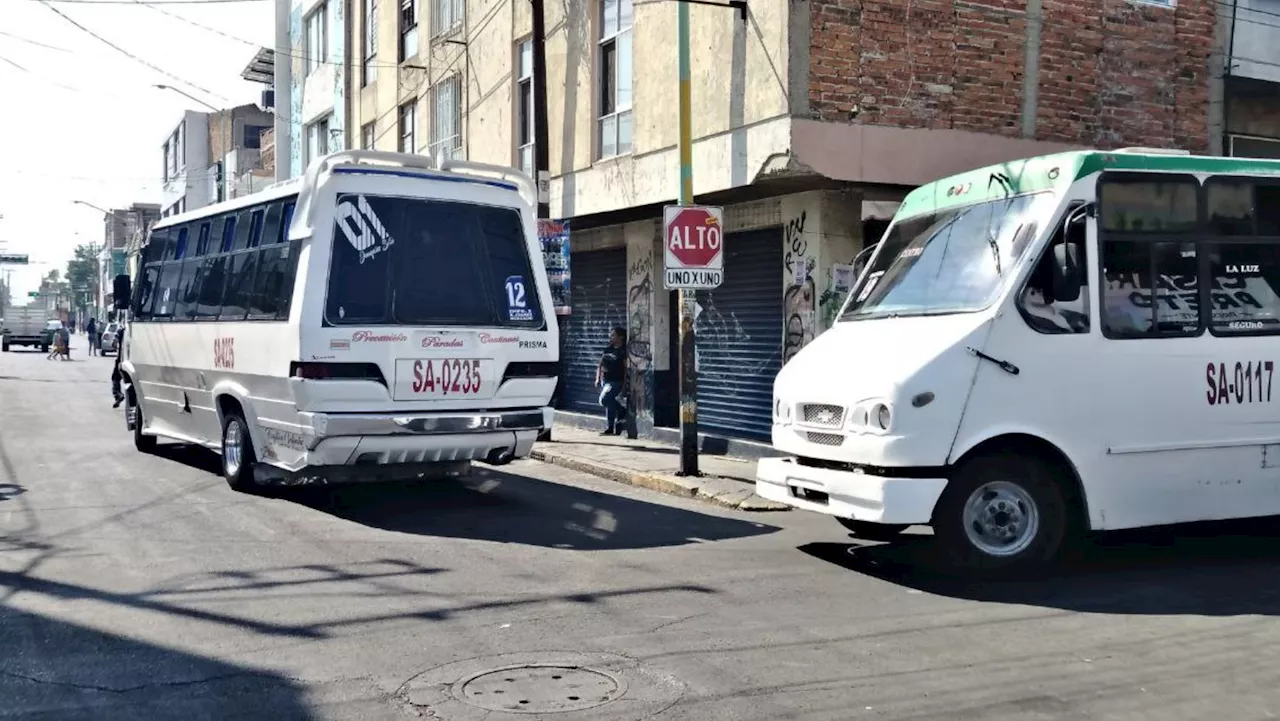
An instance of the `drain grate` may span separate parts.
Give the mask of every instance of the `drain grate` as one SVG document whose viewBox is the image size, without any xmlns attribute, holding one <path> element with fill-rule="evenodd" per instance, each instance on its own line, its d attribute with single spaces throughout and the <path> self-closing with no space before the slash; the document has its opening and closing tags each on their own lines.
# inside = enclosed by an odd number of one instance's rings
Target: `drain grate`
<svg viewBox="0 0 1280 721">
<path fill-rule="evenodd" d="M 489 670 L 471 677 L 457 685 L 455 692 L 463 702 L 488 710 L 512 713 L 561 713 L 583 710 L 607 704 L 622 695 L 623 687 L 614 677 L 604 672 L 582 667 L 542 664 L 532 664 Z"/>
</svg>

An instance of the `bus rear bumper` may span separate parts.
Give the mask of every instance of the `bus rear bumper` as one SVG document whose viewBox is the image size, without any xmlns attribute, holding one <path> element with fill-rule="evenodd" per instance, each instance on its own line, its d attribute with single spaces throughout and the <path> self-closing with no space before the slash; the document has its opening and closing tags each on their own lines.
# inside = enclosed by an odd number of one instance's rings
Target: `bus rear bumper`
<svg viewBox="0 0 1280 721">
<path fill-rule="evenodd" d="M 368 475 L 371 480 L 383 476 L 389 467 L 418 468 L 432 465 L 481 461 L 500 464 L 528 456 L 538 435 L 550 424 L 554 414 L 550 408 L 505 411 L 392 414 L 307 414 L 311 432 L 302 434 L 306 444 L 296 462 L 272 464 L 299 474 L 340 472 L 345 480 L 361 480 L 361 475 Z"/>
<path fill-rule="evenodd" d="M 885 524 L 927 524 L 931 522 L 933 510 L 947 483 L 946 478 L 894 478 L 848 471 L 817 468 L 800 465 L 792 458 L 769 458 L 758 461 L 756 492 L 760 497 L 803 509 L 849 519 Z"/>
</svg>

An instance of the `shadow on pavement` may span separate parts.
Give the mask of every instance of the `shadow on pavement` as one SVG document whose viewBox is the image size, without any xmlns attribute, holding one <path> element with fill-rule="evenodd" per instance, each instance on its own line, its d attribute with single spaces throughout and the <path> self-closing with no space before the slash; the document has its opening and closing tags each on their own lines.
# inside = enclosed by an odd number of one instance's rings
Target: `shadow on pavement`
<svg viewBox="0 0 1280 721">
<path fill-rule="evenodd" d="M 903 536 L 899 542 L 875 545 L 813 543 L 799 548 L 804 553 L 839 566 L 909 588 L 960 599 L 1036 606 L 1091 613 L 1147 615 L 1280 615 L 1280 525 L 1274 518 L 1245 521 L 1203 523 L 1099 534 L 1082 542 L 1069 559 L 1031 579 L 975 582 L 963 579 L 939 565 L 932 536 Z"/>
<path fill-rule="evenodd" d="M 281 497 L 365 526 L 404 533 L 580 550 L 655 548 L 776 533 L 778 527 L 717 516 L 585 489 L 477 466 L 470 478 L 462 480 L 374 484 L 291 489 Z"/>
<path fill-rule="evenodd" d="M 6 718 L 89 719 L 97 720 L 125 719 L 316 719 L 305 700 L 305 689 L 293 681 L 273 673 L 238 666 L 10 608 L 0 609 L 5 652 L 0 660 L 0 699 L 5 699 L 0 714 Z"/>
</svg>

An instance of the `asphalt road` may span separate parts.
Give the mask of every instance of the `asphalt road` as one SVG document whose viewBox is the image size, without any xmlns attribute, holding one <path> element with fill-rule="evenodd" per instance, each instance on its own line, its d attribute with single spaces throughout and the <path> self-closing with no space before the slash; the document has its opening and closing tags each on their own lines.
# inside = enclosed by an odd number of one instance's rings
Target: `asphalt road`
<svg viewBox="0 0 1280 721">
<path fill-rule="evenodd" d="M 215 460 L 205 452 L 169 445 L 152 457 L 136 453 L 109 396 L 110 359 L 86 358 L 82 346 L 69 364 L 22 352 L 0 355 L 0 719 L 378 719 L 630 721 L 921 719 L 1264 719 L 1280 713 L 1280 534 L 1274 521 L 1107 537 L 1052 577 L 997 584 L 965 584 L 930 564 L 926 535 L 895 544 L 858 546 L 830 519 L 799 513 L 743 514 L 614 484 L 530 461 L 477 473 L 465 482 L 349 488 L 269 498 L 233 493 L 215 473 Z"/>
</svg>

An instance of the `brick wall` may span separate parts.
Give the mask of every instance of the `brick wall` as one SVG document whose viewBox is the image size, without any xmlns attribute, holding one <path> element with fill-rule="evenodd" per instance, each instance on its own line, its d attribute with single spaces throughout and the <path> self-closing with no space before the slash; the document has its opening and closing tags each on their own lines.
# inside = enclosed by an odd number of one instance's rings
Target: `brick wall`
<svg viewBox="0 0 1280 721">
<path fill-rule="evenodd" d="M 811 0 L 809 104 L 812 117 L 824 120 L 920 128 L 941 128 L 1021 136 L 1027 22 L 1025 1 L 985 0 Z M 1181 0 L 1175 10 L 1134 4 L 1123 0 L 1044 0 L 1035 139 L 1104 147 L 1139 145 L 1208 149 L 1209 58 L 1213 40 L 1215 0 Z"/>
</svg>

